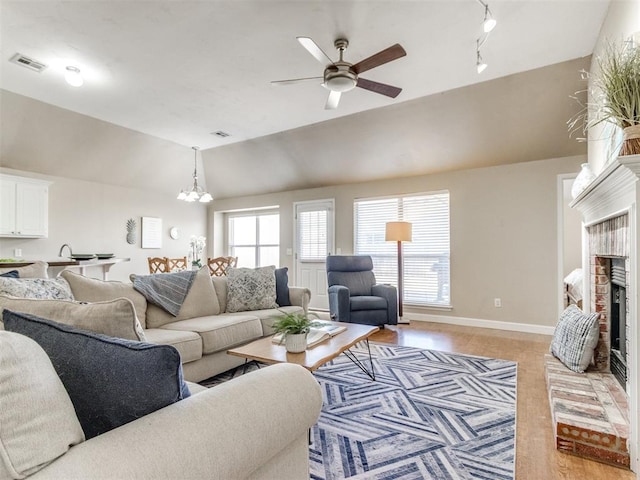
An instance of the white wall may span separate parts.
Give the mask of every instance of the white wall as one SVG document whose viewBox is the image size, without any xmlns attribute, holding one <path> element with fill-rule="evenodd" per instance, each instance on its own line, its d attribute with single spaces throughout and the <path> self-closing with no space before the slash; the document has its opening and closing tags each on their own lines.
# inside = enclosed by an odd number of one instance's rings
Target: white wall
<svg viewBox="0 0 640 480">
<path fill-rule="evenodd" d="M 557 174 L 577 172 L 585 156 L 570 157 L 429 175 L 253 196 L 215 201 L 209 209 L 209 219 L 213 235 L 218 235 L 223 227 L 219 213 L 228 210 L 257 208 L 269 205 L 280 205 L 281 265 L 293 269 L 293 258 L 286 255 L 286 249 L 294 247 L 293 202 L 299 201 L 334 198 L 336 206 L 336 246 L 345 254 L 353 252 L 353 202 L 355 198 L 443 190 L 450 190 L 451 214 L 451 292 L 453 309 L 449 312 L 422 309 L 418 310 L 407 307 L 408 311 L 547 326 L 556 325 L 558 287 Z M 503 308 L 494 308 L 494 297 L 502 298 Z"/>
<path fill-rule="evenodd" d="M 53 182 L 49 189 L 49 236 L 45 239 L 22 239 L 0 238 L 0 258 L 14 258 L 14 249 L 22 249 L 23 259 L 32 260 L 59 261 L 58 253 L 62 244 L 69 243 L 75 253 L 113 253 L 118 257 L 131 258 L 131 262 L 114 265 L 109 274 L 109 279 L 127 281 L 130 273 L 148 274 L 147 256 L 162 256 L 177 257 L 187 255 L 190 235 L 206 235 L 206 206 L 177 201 L 174 196 L 160 193 L 52 176 L 37 175 L 22 171 L 0 168 L 1 173 L 47 179 Z M 162 249 L 141 249 L 141 216 L 163 218 Z M 129 217 L 137 220 L 137 243 L 130 246 L 126 241 L 126 224 Z M 181 232 L 180 240 L 172 240 L 168 233 L 170 228 L 176 226 Z M 92 268 L 86 274 L 100 278 L 102 269 Z"/>
<path fill-rule="evenodd" d="M 640 33 L 640 0 L 625 1 L 615 0 L 610 2 L 608 13 L 602 26 L 592 59 L 591 72 L 597 74 L 597 59 L 604 51 L 607 45 L 612 42 L 619 43 L 628 40 L 632 35 Z M 611 149 L 610 145 L 612 141 L 610 128 L 602 125 L 592 128 L 589 133 L 588 158 L 592 171 L 597 175 L 605 166 L 609 160 L 608 153 Z"/>
</svg>

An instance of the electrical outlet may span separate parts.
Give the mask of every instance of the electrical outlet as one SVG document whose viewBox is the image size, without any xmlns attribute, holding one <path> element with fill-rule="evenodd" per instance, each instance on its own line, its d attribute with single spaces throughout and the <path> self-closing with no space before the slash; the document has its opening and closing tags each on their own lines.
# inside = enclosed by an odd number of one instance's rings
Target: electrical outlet
<svg viewBox="0 0 640 480">
<path fill-rule="evenodd" d="M 18 248 L 14 249 L 14 257 L 22 257 L 22 250 Z"/>
<path fill-rule="evenodd" d="M 501 299 L 499 298 L 495 298 L 494 301 L 494 306 L 497 308 L 501 308 L 502 306 Z"/>
<path fill-rule="evenodd" d="M 293 253 L 292 248 L 287 248 L 286 251 L 286 255 L 289 256 L 293 255 Z"/>
</svg>

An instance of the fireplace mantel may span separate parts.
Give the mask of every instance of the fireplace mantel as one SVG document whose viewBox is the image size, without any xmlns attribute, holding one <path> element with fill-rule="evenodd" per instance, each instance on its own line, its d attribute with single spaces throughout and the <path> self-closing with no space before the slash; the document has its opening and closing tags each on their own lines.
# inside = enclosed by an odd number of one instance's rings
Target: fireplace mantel
<svg viewBox="0 0 640 480">
<path fill-rule="evenodd" d="M 637 319 L 640 307 L 638 303 L 640 271 L 640 255 L 638 229 L 640 225 L 640 155 L 619 157 L 604 168 L 602 172 L 570 203 L 570 207 L 578 209 L 582 215 L 583 229 L 583 271 L 585 275 L 584 286 L 591 285 L 589 241 L 588 237 L 590 228 L 611 219 L 628 214 L 628 258 L 629 280 L 627 289 L 629 332 L 628 364 L 631 374 L 628 380 L 629 416 L 630 424 L 629 449 L 631 456 L 631 467 L 640 480 L 640 462 L 639 458 L 640 444 L 640 418 L 638 410 L 640 403 L 640 384 L 638 372 L 640 372 L 640 356 L 638 350 L 640 343 L 640 330 Z M 591 287 L 586 287 L 584 293 L 583 305 L 587 308 L 592 308 L 593 300 L 597 301 L 597 295 L 592 299 Z"/>
<path fill-rule="evenodd" d="M 570 204 L 570 207 L 578 209 L 582 213 L 583 221 L 586 226 L 597 223 L 629 211 L 630 207 L 636 203 L 636 184 L 640 176 L 640 155 L 619 157 L 608 165 Z"/>
</svg>

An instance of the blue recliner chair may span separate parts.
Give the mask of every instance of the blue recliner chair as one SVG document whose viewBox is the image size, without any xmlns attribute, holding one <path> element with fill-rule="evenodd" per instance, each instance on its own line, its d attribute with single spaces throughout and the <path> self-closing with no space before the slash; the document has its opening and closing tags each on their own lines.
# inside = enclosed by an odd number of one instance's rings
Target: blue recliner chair
<svg viewBox="0 0 640 480">
<path fill-rule="evenodd" d="M 395 325 L 398 321 L 398 309 L 397 290 L 393 285 L 376 284 L 371 256 L 346 256 L 336 255 L 326 257 L 326 267 L 328 279 L 328 293 L 331 318 L 335 321 L 373 325 L 383 328 L 385 324 Z"/>
</svg>

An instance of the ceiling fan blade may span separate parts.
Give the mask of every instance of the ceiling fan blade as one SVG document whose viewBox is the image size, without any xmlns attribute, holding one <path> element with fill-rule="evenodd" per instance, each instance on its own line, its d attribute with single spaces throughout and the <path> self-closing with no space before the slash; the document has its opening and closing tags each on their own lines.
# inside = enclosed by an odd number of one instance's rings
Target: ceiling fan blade
<svg viewBox="0 0 640 480">
<path fill-rule="evenodd" d="M 271 81 L 270 83 L 275 86 L 279 86 L 299 83 L 303 83 L 307 81 L 314 80 L 323 80 L 323 77 L 304 77 L 306 78 L 288 79 L 287 80 Z"/>
<path fill-rule="evenodd" d="M 402 57 L 406 55 L 406 52 L 401 45 L 395 44 L 355 64 L 350 69 L 357 74 L 361 73 L 389 62 Z"/>
<path fill-rule="evenodd" d="M 300 44 L 312 55 L 321 63 L 325 65 L 327 60 L 330 65 L 334 63 L 329 57 L 311 38 L 307 37 L 296 37 Z"/>
<path fill-rule="evenodd" d="M 393 98 L 396 98 L 402 90 L 401 88 L 377 82 L 361 78 L 358 78 L 356 86 L 367 90 Z"/>
<path fill-rule="evenodd" d="M 335 91 L 330 91 L 330 92 L 325 105 L 325 109 L 329 110 L 330 109 L 336 109 L 338 106 L 341 96 L 341 92 Z"/>
</svg>

